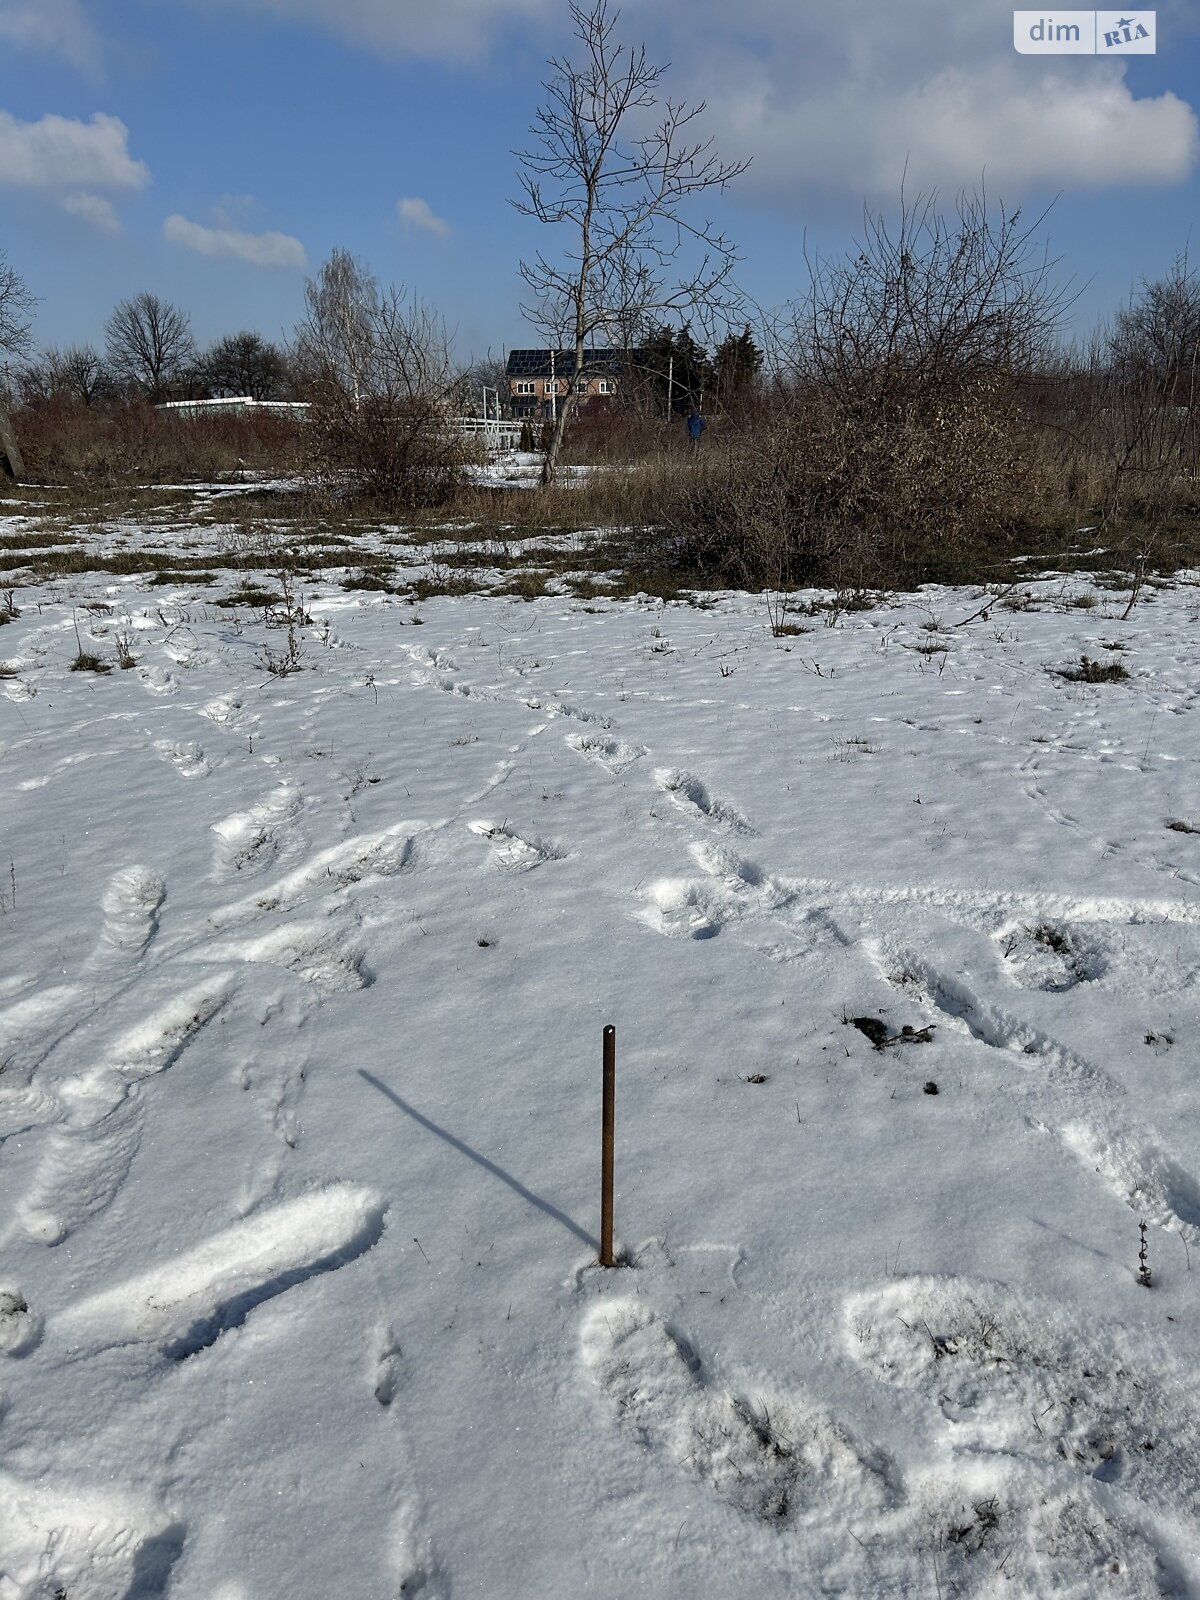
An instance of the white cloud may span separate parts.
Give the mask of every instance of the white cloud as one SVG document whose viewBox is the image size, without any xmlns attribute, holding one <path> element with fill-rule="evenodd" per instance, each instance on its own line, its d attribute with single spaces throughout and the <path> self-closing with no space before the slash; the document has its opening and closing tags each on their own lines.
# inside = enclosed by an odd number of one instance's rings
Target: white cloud
<svg viewBox="0 0 1200 1600">
<path fill-rule="evenodd" d="M 104 197 L 84 192 L 66 194 L 61 203 L 64 210 L 79 218 L 98 231 L 115 235 L 121 232 L 120 221 L 111 202 Z"/>
<path fill-rule="evenodd" d="M 669 83 L 675 92 L 709 100 L 708 127 L 724 157 L 753 156 L 753 166 L 738 187 L 792 209 L 819 193 L 894 199 L 907 169 L 908 188 L 977 186 L 984 173 L 991 192 L 1013 198 L 1028 188 L 1069 189 L 1178 183 L 1188 176 L 1200 154 L 1197 119 L 1189 104 L 1171 92 L 1135 97 L 1121 62 L 1018 56 L 1012 48 L 1011 16 L 989 0 L 905 0 L 842 0 L 836 8 L 782 7 L 774 0 L 740 0 L 734 23 L 726 0 L 695 0 L 687 28 L 648 0 L 628 0 L 622 31 L 633 37 L 645 26 L 674 61 Z"/>
<path fill-rule="evenodd" d="M 0 42 L 8 46 L 58 53 L 78 67 L 90 69 L 97 67 L 100 55 L 99 42 L 78 0 L 0 0 Z"/>
<path fill-rule="evenodd" d="M 1138 100 L 1119 74 L 1051 70 L 1021 71 L 1022 64 L 945 70 L 912 87 L 879 88 L 869 96 L 854 82 L 836 83 L 791 103 L 744 84 L 711 105 L 722 151 L 754 151 L 754 163 L 745 183 L 751 190 L 785 203 L 821 190 L 894 198 L 904 180 L 909 189 L 973 187 L 985 178 L 991 192 L 1012 198 L 1032 187 L 1059 190 L 1175 184 L 1187 179 L 1200 149 L 1196 115 L 1173 93 Z"/>
<path fill-rule="evenodd" d="M 145 186 L 151 174 L 144 163 L 131 157 L 128 148 L 128 128 L 117 118 L 97 113 L 88 122 L 50 114 L 34 122 L 23 122 L 0 110 L 0 185 L 36 189 L 108 189 L 134 191 Z"/>
<path fill-rule="evenodd" d="M 164 237 L 169 241 L 204 256 L 235 259 L 260 267 L 280 267 L 303 268 L 308 262 L 301 242 L 294 237 L 277 231 L 253 233 L 226 226 L 209 227 L 193 222 L 178 213 L 166 218 L 163 229 Z"/>
<path fill-rule="evenodd" d="M 427 232 L 439 238 L 448 238 L 452 230 L 449 224 L 435 213 L 425 199 L 415 196 L 400 198 L 397 203 L 397 214 L 404 224 Z"/>
</svg>

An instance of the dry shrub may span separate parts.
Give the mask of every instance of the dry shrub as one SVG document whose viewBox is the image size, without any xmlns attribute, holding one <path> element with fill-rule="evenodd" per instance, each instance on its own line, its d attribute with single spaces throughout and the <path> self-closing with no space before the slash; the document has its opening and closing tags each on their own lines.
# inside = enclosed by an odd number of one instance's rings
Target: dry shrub
<svg viewBox="0 0 1200 1600">
<path fill-rule="evenodd" d="M 311 413 L 311 455 L 308 466 L 316 484 L 327 490 L 347 492 L 353 502 L 404 513 L 445 507 L 460 491 L 465 466 L 478 458 L 478 447 L 448 422 L 444 407 L 432 400 L 371 396 L 357 402 L 341 388 L 330 385 L 316 392 Z"/>
<path fill-rule="evenodd" d="M 675 494 L 666 502 L 664 522 L 676 539 L 679 558 L 710 576 L 740 587 L 786 584 L 876 585 L 919 578 L 935 563 L 943 570 L 951 553 L 976 562 L 981 548 L 993 559 L 1002 553 L 1016 527 L 1028 519 L 1030 472 L 1018 431 L 989 407 L 986 394 L 971 394 L 923 413 L 858 415 L 821 401 L 783 407 L 768 424 L 736 436 L 677 476 Z"/>
<path fill-rule="evenodd" d="M 243 471 L 286 473 L 294 469 L 303 452 L 304 426 L 293 418 L 261 413 L 186 416 L 139 403 L 91 407 L 62 395 L 16 412 L 14 422 L 30 480 L 54 483 L 79 482 L 104 488 L 133 482 L 154 484 L 213 480 Z"/>
</svg>

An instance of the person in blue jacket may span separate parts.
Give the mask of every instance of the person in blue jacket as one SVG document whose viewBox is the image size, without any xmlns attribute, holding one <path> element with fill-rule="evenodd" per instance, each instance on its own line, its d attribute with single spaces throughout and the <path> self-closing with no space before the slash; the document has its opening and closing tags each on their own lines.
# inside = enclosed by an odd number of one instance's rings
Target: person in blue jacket
<svg viewBox="0 0 1200 1600">
<path fill-rule="evenodd" d="M 698 446 L 703 432 L 707 426 L 706 420 L 694 410 L 688 415 L 686 425 L 690 444 L 694 447 Z"/>
</svg>

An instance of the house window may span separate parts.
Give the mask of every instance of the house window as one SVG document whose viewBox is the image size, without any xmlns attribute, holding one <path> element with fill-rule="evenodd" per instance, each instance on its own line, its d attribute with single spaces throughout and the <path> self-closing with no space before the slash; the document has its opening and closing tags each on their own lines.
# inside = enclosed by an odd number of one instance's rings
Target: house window
<svg viewBox="0 0 1200 1600">
<path fill-rule="evenodd" d="M 613 383 L 608 379 L 599 379 L 597 385 L 597 393 L 605 395 L 613 393 Z"/>
<path fill-rule="evenodd" d="M 515 392 L 519 395 L 533 395 L 536 391 L 536 386 L 534 382 L 530 381 L 518 381 L 515 386 Z"/>
<path fill-rule="evenodd" d="M 588 391 L 588 379 L 581 378 L 576 381 L 575 388 L 576 395 L 586 395 Z"/>
<path fill-rule="evenodd" d="M 547 396 L 559 394 L 563 392 L 562 387 L 557 380 L 546 380 L 544 387 L 545 393 Z"/>
</svg>

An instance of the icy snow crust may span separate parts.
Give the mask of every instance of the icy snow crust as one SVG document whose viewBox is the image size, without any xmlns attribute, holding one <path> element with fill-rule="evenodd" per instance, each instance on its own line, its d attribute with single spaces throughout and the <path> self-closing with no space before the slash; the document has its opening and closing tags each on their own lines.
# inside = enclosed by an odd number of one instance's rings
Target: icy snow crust
<svg viewBox="0 0 1200 1600">
<path fill-rule="evenodd" d="M 983 597 L 940 589 L 775 640 L 754 598 L 722 596 L 709 608 L 479 597 L 412 606 L 383 595 L 307 594 L 300 672 L 264 673 L 262 614 L 212 610 L 203 593 L 85 579 L 16 596 L 23 615 L 0 631 L 0 939 L 0 1600 L 331 1600 L 335 1597 L 913 1596 L 1132 1597 L 1200 1595 L 1200 1105 L 1200 708 L 1198 588 L 1186 575 L 1119 620 L 1120 605 L 1071 607 L 1070 584 L 1045 586 L 1043 604 L 955 626 Z M 618 1271 L 596 1268 L 600 1029 L 618 1026 Z M 139 664 L 103 677 L 73 672 L 75 612 L 86 648 L 108 658 L 126 633 Z M 1055 674 L 1085 654 L 1127 666 L 1125 683 L 1073 683 Z M 1146 1221 L 1151 1289 L 1138 1285 L 1138 1221 Z"/>
</svg>

